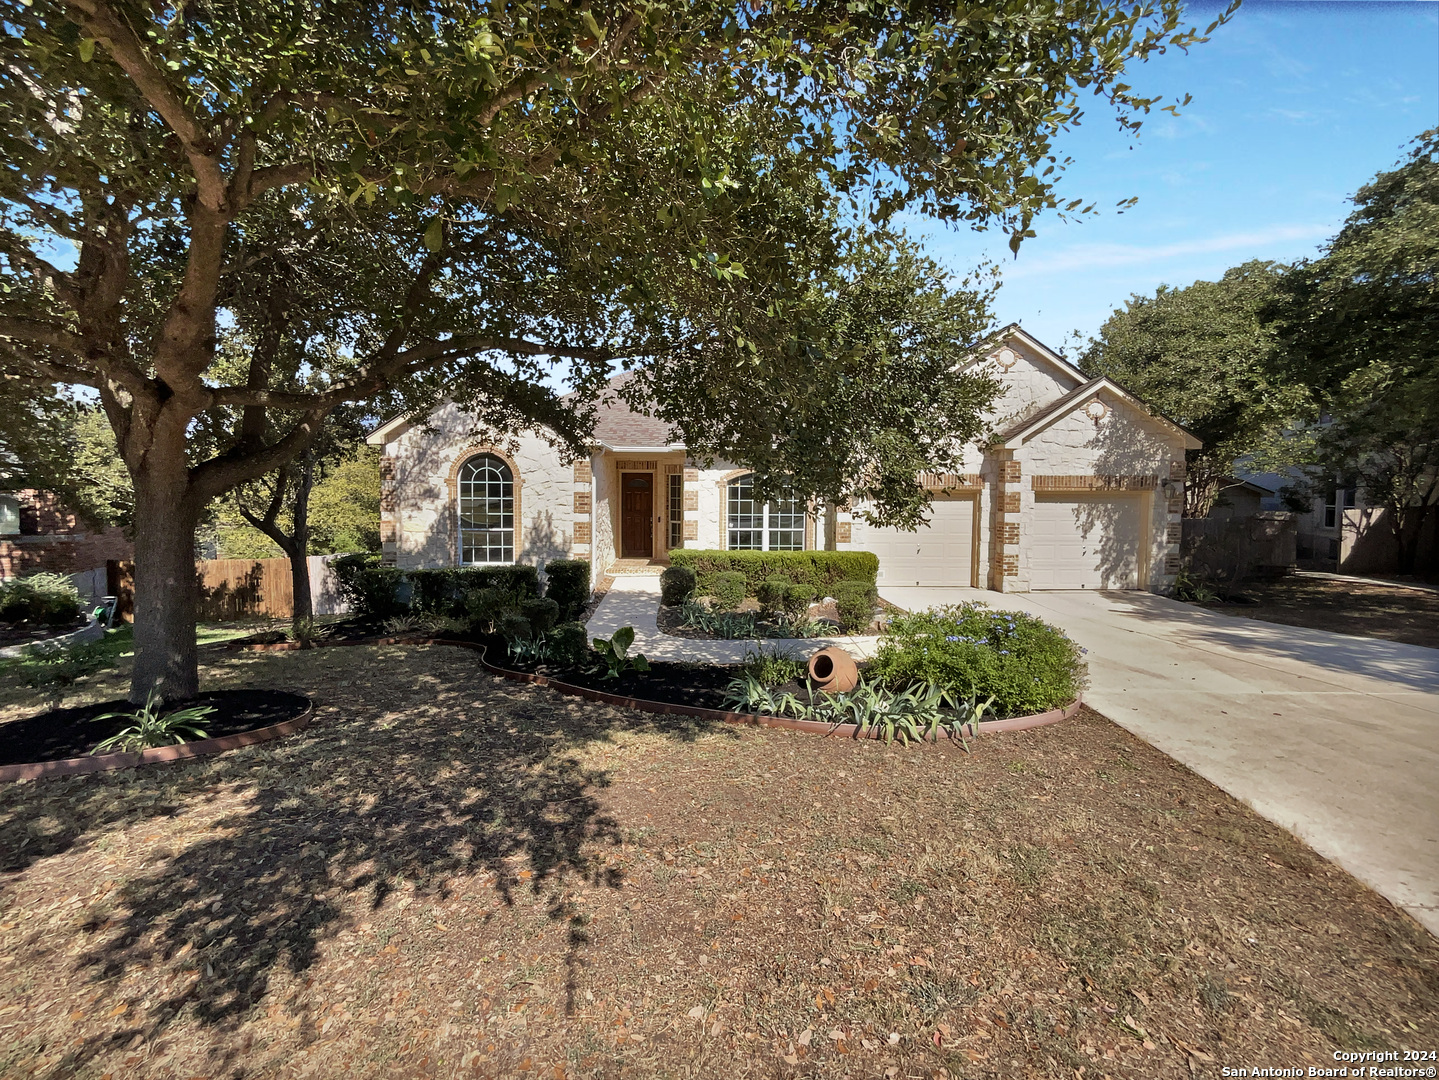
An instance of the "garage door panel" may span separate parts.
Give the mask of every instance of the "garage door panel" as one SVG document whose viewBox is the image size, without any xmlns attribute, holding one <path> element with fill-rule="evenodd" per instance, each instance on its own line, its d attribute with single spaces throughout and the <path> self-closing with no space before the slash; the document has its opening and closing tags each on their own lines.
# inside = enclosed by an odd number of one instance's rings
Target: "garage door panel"
<svg viewBox="0 0 1439 1080">
<path fill-rule="evenodd" d="M 1089 498 L 1037 498 L 1029 529 L 1030 587 L 1035 590 L 1094 589 L 1134 589 L 1139 587 L 1139 559 L 1143 529 L 1142 503 L 1137 497 L 1097 497 Z"/>
<path fill-rule="evenodd" d="M 932 502 L 930 522 L 914 531 L 866 526 L 855 530 L 855 547 L 875 553 L 880 561 L 880 583 L 888 585 L 971 586 L 973 578 L 974 501 L 970 499 L 936 499 Z"/>
</svg>

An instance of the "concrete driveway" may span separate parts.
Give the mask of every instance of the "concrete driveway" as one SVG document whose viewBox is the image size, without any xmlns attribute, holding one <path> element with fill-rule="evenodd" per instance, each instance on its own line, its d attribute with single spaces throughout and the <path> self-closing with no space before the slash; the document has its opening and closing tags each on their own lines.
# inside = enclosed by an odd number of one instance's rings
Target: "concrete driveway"
<svg viewBox="0 0 1439 1080">
<path fill-rule="evenodd" d="M 967 589 L 882 588 L 882 597 L 909 610 L 970 600 L 1031 612 L 1064 629 L 1089 651 L 1091 686 L 1085 700 L 1099 711 L 1300 837 L 1439 935 L 1439 650 L 1223 616 L 1147 593 L 1072 592 L 1003 594 Z"/>
</svg>

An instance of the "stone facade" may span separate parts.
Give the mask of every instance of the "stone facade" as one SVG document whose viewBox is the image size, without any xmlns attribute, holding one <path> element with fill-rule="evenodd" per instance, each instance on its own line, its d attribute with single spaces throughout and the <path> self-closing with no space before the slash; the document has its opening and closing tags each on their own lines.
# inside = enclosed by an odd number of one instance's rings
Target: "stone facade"
<svg viewBox="0 0 1439 1080">
<path fill-rule="evenodd" d="M 999 379 L 1003 390 L 988 420 L 992 433 L 985 445 L 967 446 L 956 473 L 925 475 L 925 485 L 938 492 L 959 492 L 974 502 L 974 582 L 1004 591 L 1026 591 L 1032 581 L 1032 527 L 1037 497 L 1086 499 L 1101 513 L 1112 499 L 1137 500 L 1142 527 L 1136 559 L 1140 588 L 1164 589 L 1176 571 L 1178 510 L 1182 505 L 1184 450 L 1198 444 L 1107 380 L 1092 380 L 1016 327 L 1005 332 L 973 362 Z M 455 472 L 468 455 L 487 449 L 503 455 L 514 471 L 518 527 L 516 558 L 538 564 L 561 555 L 591 559 L 598 576 L 621 556 L 621 476 L 630 471 L 653 476 L 652 557 L 662 563 L 670 538 L 670 476 L 681 476 L 678 533 L 685 548 L 708 549 L 726 547 L 726 484 L 746 470 L 730 462 L 697 463 L 654 421 L 618 402 L 601 414 L 590 456 L 571 464 L 543 439 L 523 434 L 496 448 L 483 446 L 471 437 L 469 420 L 451 405 L 443 406 L 422 427 L 397 418 L 377 431 L 370 441 L 385 445 L 382 527 L 387 553 L 400 566 L 451 565 L 457 560 Z M 805 530 L 807 547 L 844 550 L 873 539 L 878 529 L 854 527 L 860 506 L 812 507 Z"/>
</svg>

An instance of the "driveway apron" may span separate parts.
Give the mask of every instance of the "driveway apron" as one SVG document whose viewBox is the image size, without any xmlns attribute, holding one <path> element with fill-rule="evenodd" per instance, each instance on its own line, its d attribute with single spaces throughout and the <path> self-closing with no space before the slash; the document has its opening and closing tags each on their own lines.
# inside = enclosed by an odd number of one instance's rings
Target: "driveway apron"
<svg viewBox="0 0 1439 1080">
<path fill-rule="evenodd" d="M 1303 839 L 1439 935 L 1439 650 L 1229 617 L 1144 592 L 1064 592 L 1005 594 L 965 589 L 880 588 L 883 598 L 911 610 L 971 599 L 1002 609 L 1028 611 L 1058 626 L 1088 650 L 1091 684 L 1085 700 L 1094 708 Z"/>
</svg>

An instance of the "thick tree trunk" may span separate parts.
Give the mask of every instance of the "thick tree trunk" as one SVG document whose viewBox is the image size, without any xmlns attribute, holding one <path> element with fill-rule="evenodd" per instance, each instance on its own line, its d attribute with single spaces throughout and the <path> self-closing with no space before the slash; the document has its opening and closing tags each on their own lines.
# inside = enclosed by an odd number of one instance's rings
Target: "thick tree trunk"
<svg viewBox="0 0 1439 1080">
<path fill-rule="evenodd" d="M 145 468 L 133 477 L 136 498 L 134 535 L 135 557 L 134 660 L 129 698 L 135 704 L 143 703 L 153 688 L 167 703 L 192 698 L 198 693 L 196 626 L 198 587 L 194 547 L 199 508 L 189 490 L 186 465 L 182 455 L 177 463 L 148 460 Z"/>
<path fill-rule="evenodd" d="M 313 454 L 307 451 L 304 457 L 301 476 L 296 489 L 293 519 L 293 547 L 289 550 L 294 598 L 293 607 L 293 621 L 297 627 L 304 621 L 312 619 L 313 613 L 308 562 L 308 501 L 313 484 L 314 474 Z"/>
</svg>

